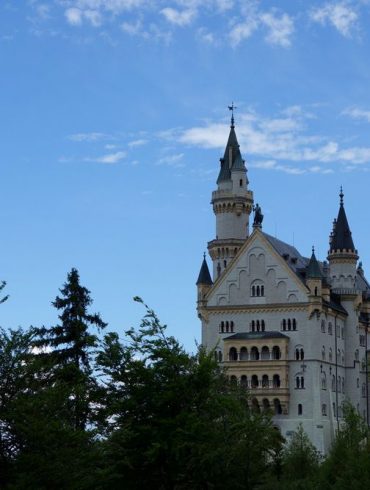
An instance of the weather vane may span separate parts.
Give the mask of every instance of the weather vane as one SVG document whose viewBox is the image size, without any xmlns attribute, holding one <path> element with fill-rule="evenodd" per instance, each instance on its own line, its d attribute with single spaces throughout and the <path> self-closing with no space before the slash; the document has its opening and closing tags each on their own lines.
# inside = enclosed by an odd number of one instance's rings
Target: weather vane
<svg viewBox="0 0 370 490">
<path fill-rule="evenodd" d="M 231 105 L 228 105 L 228 109 L 232 112 L 231 123 L 232 128 L 234 125 L 234 110 L 238 108 L 234 105 L 233 101 Z"/>
</svg>

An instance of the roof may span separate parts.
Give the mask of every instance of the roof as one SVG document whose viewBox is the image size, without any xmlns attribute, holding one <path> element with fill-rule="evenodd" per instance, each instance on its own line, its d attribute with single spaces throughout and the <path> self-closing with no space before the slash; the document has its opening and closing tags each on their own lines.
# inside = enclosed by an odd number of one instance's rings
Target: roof
<svg viewBox="0 0 370 490">
<path fill-rule="evenodd" d="M 347 310 L 344 308 L 340 302 L 340 296 L 337 295 L 331 292 L 329 301 L 323 301 L 323 304 L 329 307 L 334 310 L 338 311 L 338 312 L 348 316 Z"/>
<path fill-rule="evenodd" d="M 323 277 L 320 267 L 315 255 L 314 251 L 313 249 L 311 258 L 307 268 L 306 274 L 306 278 L 315 279 L 322 279 Z"/>
<path fill-rule="evenodd" d="M 343 202 L 343 193 L 341 189 L 340 198 L 340 206 L 337 219 L 333 230 L 332 239 L 330 245 L 330 251 L 341 250 L 348 250 L 355 251 L 355 247 L 353 241 L 351 233 L 346 215 Z"/>
<path fill-rule="evenodd" d="M 301 280 L 303 280 L 303 277 L 301 273 L 303 269 L 305 270 L 309 262 L 309 258 L 303 257 L 295 247 L 284 242 L 264 232 L 262 233 L 265 237 L 280 256 L 282 256 L 291 269 L 296 273 Z"/>
<path fill-rule="evenodd" d="M 208 267 L 205 256 L 205 254 L 203 260 L 201 267 L 198 278 L 196 284 L 197 285 L 201 284 L 206 285 L 211 285 L 213 284 Z"/>
<path fill-rule="evenodd" d="M 237 333 L 233 335 L 224 338 L 224 340 L 249 340 L 258 339 L 281 338 L 289 338 L 288 336 L 277 331 L 267 331 L 263 332 L 249 332 Z"/>
<path fill-rule="evenodd" d="M 230 129 L 230 131 L 223 158 L 220 159 L 221 165 L 220 171 L 218 176 L 217 183 L 219 183 L 222 181 L 226 181 L 231 179 L 231 170 L 245 170 L 245 166 L 244 161 L 242 158 L 235 130 L 234 124 L 232 122 Z M 230 160 L 230 155 L 231 157 L 231 163 Z"/>
</svg>

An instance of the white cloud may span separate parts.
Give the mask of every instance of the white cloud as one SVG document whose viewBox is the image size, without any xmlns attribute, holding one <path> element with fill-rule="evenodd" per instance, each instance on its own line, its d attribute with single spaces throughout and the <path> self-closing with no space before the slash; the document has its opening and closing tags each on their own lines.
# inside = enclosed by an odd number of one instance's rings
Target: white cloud
<svg viewBox="0 0 370 490">
<path fill-rule="evenodd" d="M 166 7 L 160 11 L 162 15 L 166 18 L 167 21 L 171 23 L 182 27 L 190 24 L 196 15 L 196 10 L 191 8 L 180 11 L 170 7 Z"/>
<path fill-rule="evenodd" d="M 349 108 L 343 111 L 342 114 L 350 117 L 354 119 L 367 120 L 365 121 L 370 122 L 370 111 L 368 110 L 364 110 L 359 108 L 353 107 L 354 108 Z"/>
<path fill-rule="evenodd" d="M 97 158 L 93 159 L 86 159 L 89 161 L 95 161 L 100 163 L 109 164 L 113 164 L 117 163 L 126 157 L 126 153 L 122 151 L 117 151 L 119 152 L 107 154 Z"/>
<path fill-rule="evenodd" d="M 77 26 L 82 24 L 83 16 L 83 11 L 78 8 L 68 8 L 65 12 L 65 16 L 67 20 L 67 21 L 70 25 Z"/>
<path fill-rule="evenodd" d="M 141 21 L 137 21 L 132 23 L 127 22 L 123 22 L 121 25 L 121 29 L 128 34 L 134 36 L 140 35 L 141 36 L 146 37 L 147 33 L 143 32 L 143 27 Z"/>
<path fill-rule="evenodd" d="M 128 144 L 129 147 L 135 147 L 142 146 L 148 143 L 148 140 L 142 139 L 138 139 L 136 140 L 130 141 Z"/>
<path fill-rule="evenodd" d="M 70 135 L 68 138 L 73 141 L 80 142 L 89 142 L 101 140 L 105 139 L 109 137 L 107 134 L 99 132 L 92 132 L 88 133 L 78 133 Z"/>
<path fill-rule="evenodd" d="M 99 27 L 102 23 L 102 17 L 99 11 L 95 10 L 85 10 L 84 13 L 84 17 L 95 27 Z"/>
<path fill-rule="evenodd" d="M 238 46 L 242 41 L 250 37 L 258 27 L 258 22 L 256 18 L 252 16 L 246 19 L 242 22 L 234 25 L 231 30 L 229 34 L 230 43 L 234 47 Z"/>
<path fill-rule="evenodd" d="M 332 24 L 344 37 L 350 37 L 356 25 L 358 19 L 358 15 L 348 2 L 340 2 L 336 3 L 328 3 L 321 7 L 314 9 L 309 13 L 312 20 L 326 26 L 327 23 Z"/>
<path fill-rule="evenodd" d="M 265 38 L 268 43 L 278 45 L 284 47 L 288 47 L 292 44 L 290 39 L 294 31 L 294 23 L 292 18 L 288 14 L 284 13 L 279 17 L 273 12 L 268 12 L 260 15 L 261 22 L 270 30 Z"/>
<path fill-rule="evenodd" d="M 166 156 L 158 160 L 157 164 L 160 165 L 166 164 L 165 165 L 177 167 L 182 167 L 186 165 L 182 162 L 183 156 L 184 158 L 184 153 L 180 153 L 178 154 L 177 154 Z"/>
</svg>

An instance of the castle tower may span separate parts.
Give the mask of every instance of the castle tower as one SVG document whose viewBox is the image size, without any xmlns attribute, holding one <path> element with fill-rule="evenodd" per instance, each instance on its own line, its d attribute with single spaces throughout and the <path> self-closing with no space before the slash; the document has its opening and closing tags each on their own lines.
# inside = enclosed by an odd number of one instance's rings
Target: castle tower
<svg viewBox="0 0 370 490">
<path fill-rule="evenodd" d="M 245 166 L 245 162 L 242 158 L 235 131 L 234 118 L 232 114 L 231 121 L 230 132 L 223 158 L 220 159 L 220 170 L 217 181 L 217 190 L 212 193 L 212 199 L 211 203 L 216 217 L 216 238 L 208 243 L 208 249 L 213 262 L 213 278 L 216 280 L 236 254 L 245 241 L 249 234 L 249 216 L 252 210 L 253 204 L 253 193 L 248 188 L 247 170 Z"/>
<path fill-rule="evenodd" d="M 345 291 L 354 290 L 355 286 L 356 270 L 356 265 L 358 257 L 353 241 L 346 215 L 343 200 L 344 195 L 341 187 L 340 194 L 340 206 L 337 219 L 334 222 L 333 230 L 330 236 L 330 249 L 328 253 L 328 258 L 330 266 L 330 271 L 331 285 L 334 290 L 340 294 L 345 294 Z"/>
</svg>

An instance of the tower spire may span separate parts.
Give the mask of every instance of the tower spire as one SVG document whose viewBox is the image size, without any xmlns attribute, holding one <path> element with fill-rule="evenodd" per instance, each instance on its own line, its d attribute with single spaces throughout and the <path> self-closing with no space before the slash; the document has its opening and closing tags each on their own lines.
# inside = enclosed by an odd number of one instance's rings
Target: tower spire
<svg viewBox="0 0 370 490">
<path fill-rule="evenodd" d="M 231 123 L 230 127 L 233 128 L 235 128 L 234 119 L 234 110 L 238 108 L 234 105 L 234 102 L 232 102 L 232 104 L 228 106 L 228 108 L 231 112 L 232 113 L 231 118 Z"/>
<path fill-rule="evenodd" d="M 340 205 L 337 219 L 335 223 L 335 227 L 333 229 L 330 245 L 330 252 L 333 252 L 337 250 L 344 251 L 349 251 L 355 253 L 355 247 L 353 241 L 352 236 L 346 215 L 344 207 L 344 195 L 342 186 L 341 185 L 339 194 L 340 200 Z"/>
</svg>

